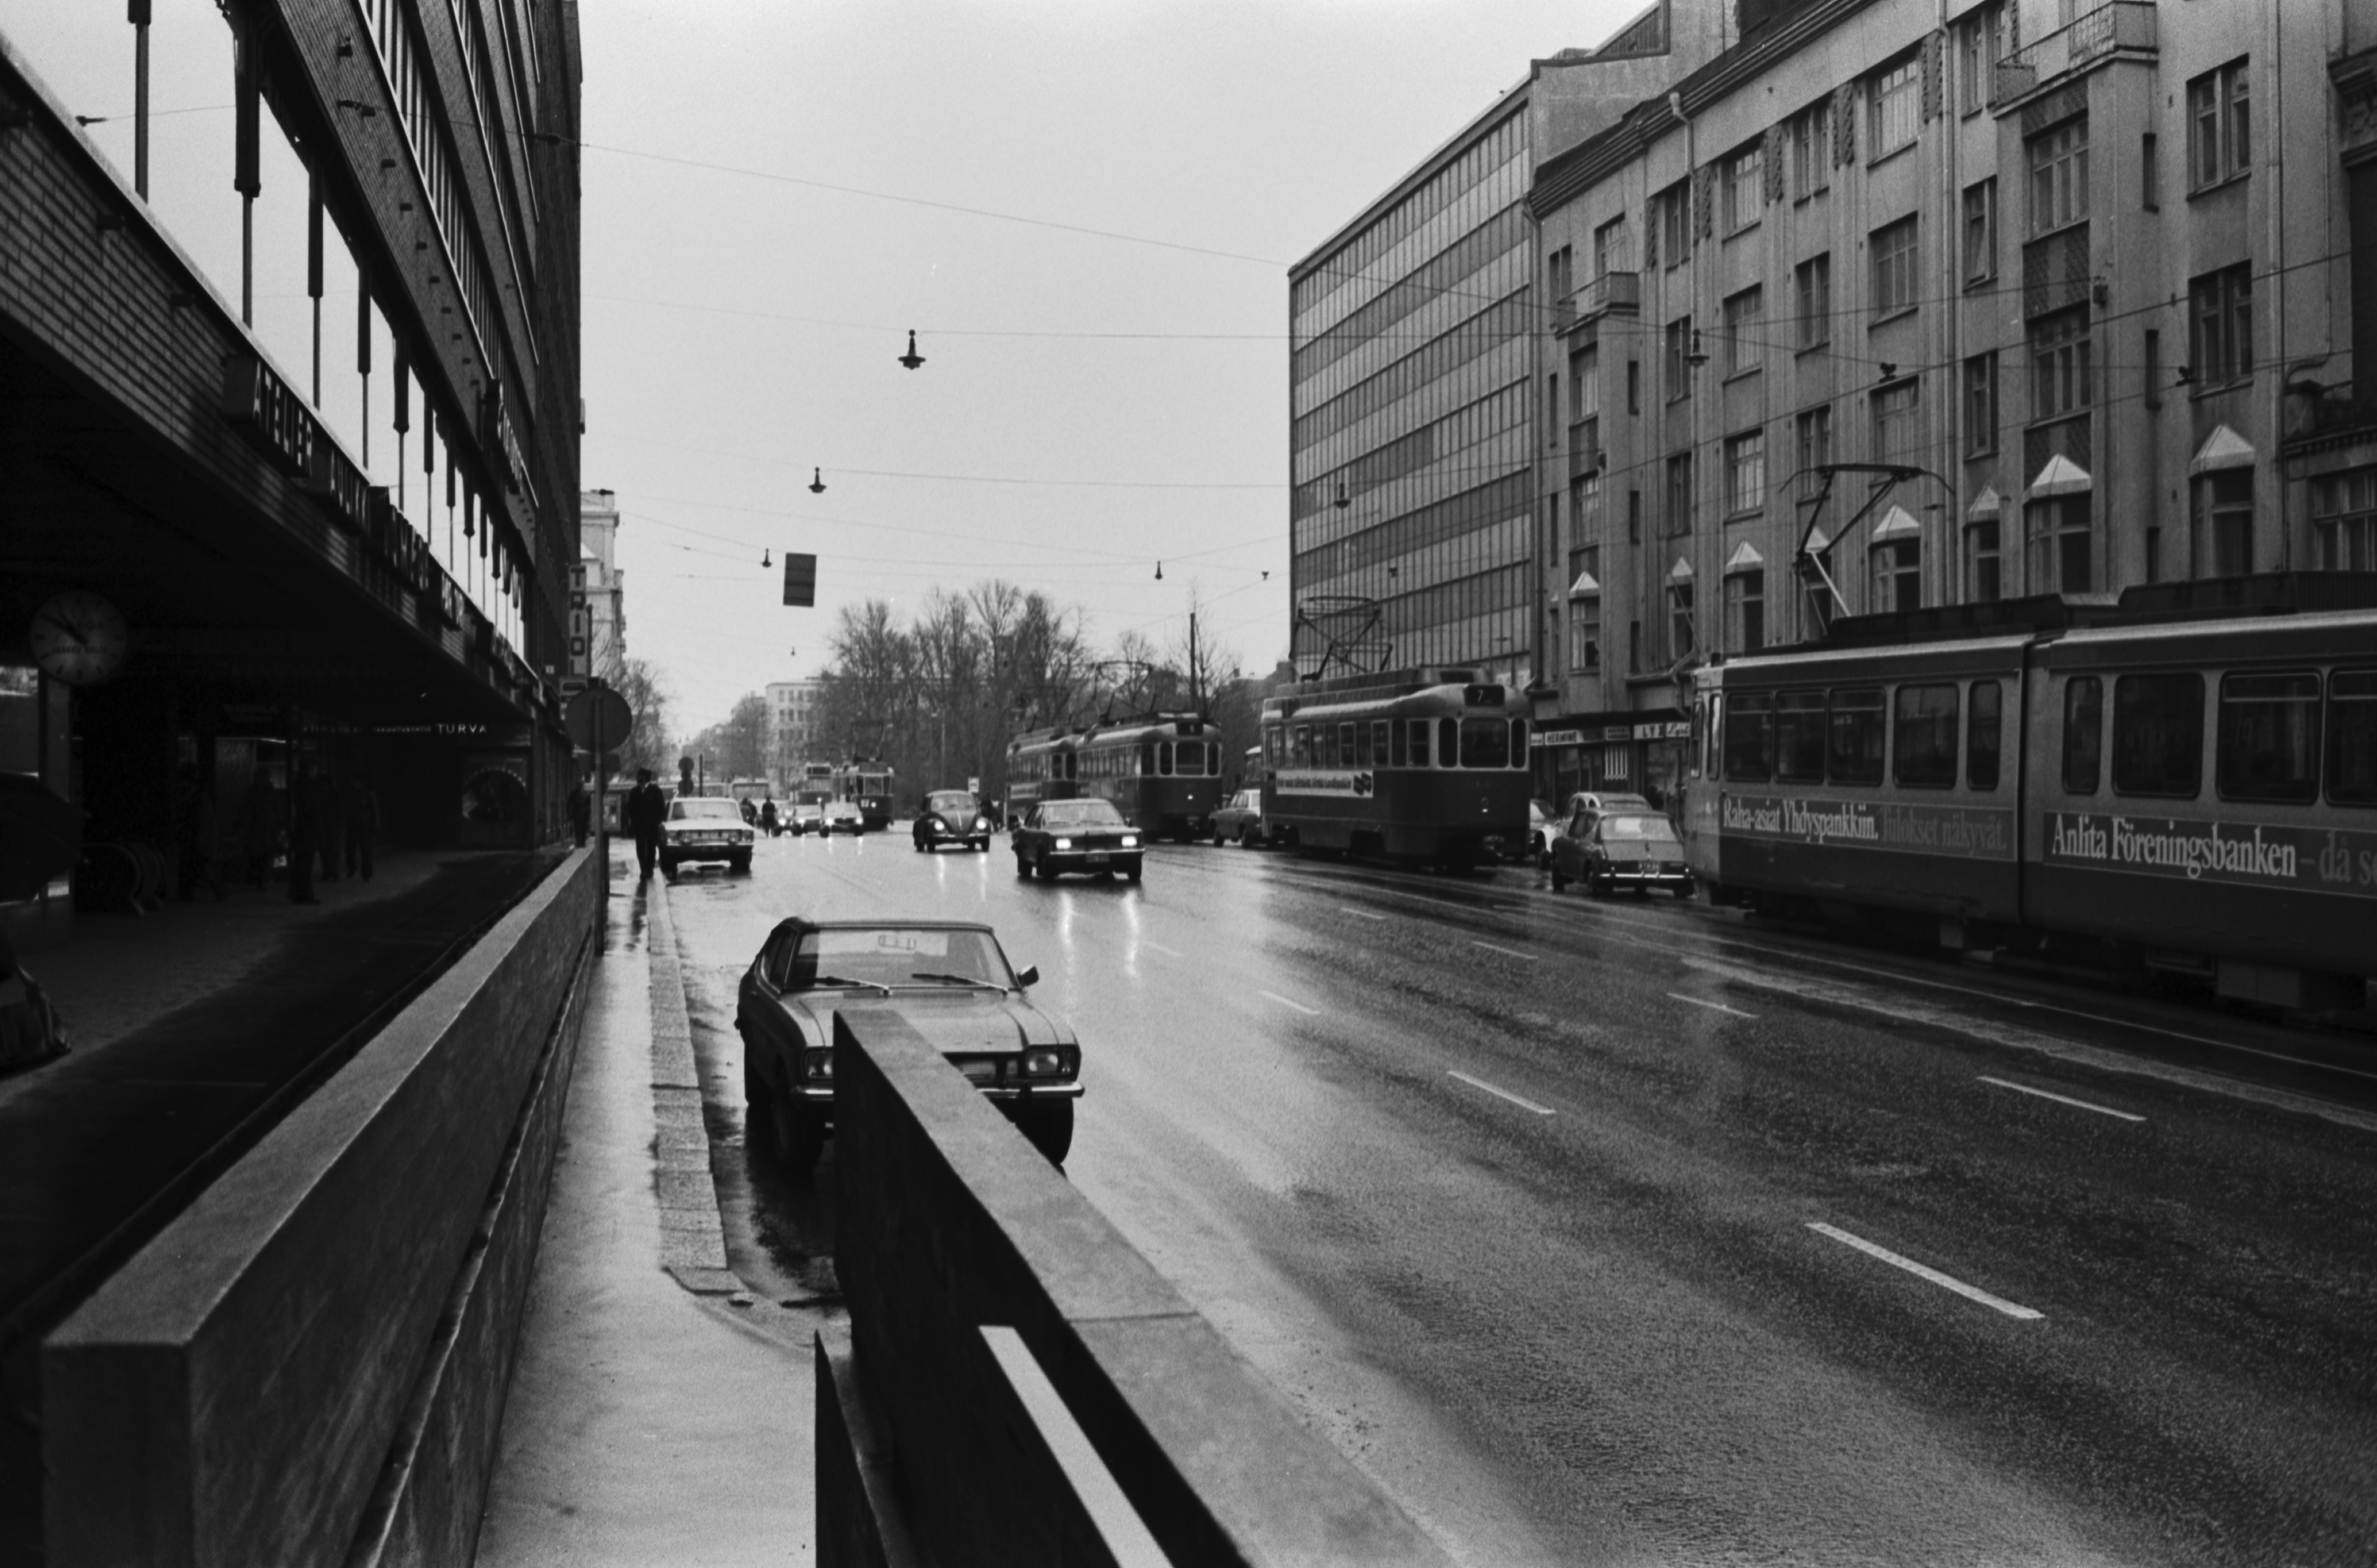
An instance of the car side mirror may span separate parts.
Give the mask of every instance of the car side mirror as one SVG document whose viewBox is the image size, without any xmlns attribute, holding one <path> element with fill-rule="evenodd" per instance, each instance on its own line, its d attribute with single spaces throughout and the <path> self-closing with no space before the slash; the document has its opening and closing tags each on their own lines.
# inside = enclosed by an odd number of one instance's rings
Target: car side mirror
<svg viewBox="0 0 2377 1568">
<path fill-rule="evenodd" d="M 1017 974 L 1017 980 L 1020 988 L 1028 988 L 1037 983 L 1041 977 L 1036 966 L 1027 966 Z"/>
</svg>

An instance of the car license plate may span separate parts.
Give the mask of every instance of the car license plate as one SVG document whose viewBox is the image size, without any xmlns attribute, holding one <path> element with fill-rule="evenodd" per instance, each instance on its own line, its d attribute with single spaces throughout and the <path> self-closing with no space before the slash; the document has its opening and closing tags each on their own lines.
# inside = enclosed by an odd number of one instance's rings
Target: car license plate
<svg viewBox="0 0 2377 1568">
<path fill-rule="evenodd" d="M 1087 857 L 1088 863 L 1093 864 L 1108 863 L 1111 859 L 1111 854 L 1104 851 L 1091 852 Z"/>
</svg>

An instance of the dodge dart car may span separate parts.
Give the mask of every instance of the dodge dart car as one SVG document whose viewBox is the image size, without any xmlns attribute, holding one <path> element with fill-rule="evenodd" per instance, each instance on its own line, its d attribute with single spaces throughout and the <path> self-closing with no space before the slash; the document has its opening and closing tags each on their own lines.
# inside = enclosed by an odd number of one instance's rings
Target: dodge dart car
<svg viewBox="0 0 2377 1568">
<path fill-rule="evenodd" d="M 810 921 L 785 919 L 771 932 L 739 982 L 735 1023 L 744 1042 L 747 1143 L 767 1150 L 788 1172 L 798 1176 L 813 1170 L 834 1123 L 833 1020 L 843 1005 L 890 1002 L 1052 1161 L 1060 1164 L 1070 1148 L 1076 1099 L 1081 1096 L 1079 1044 L 1071 1029 L 1035 1007 L 1024 992 L 1039 979 L 1035 968 L 1014 971 L 987 924 L 923 921 Z"/>
<path fill-rule="evenodd" d="M 1134 882 L 1141 877 L 1143 860 L 1141 833 L 1123 818 L 1112 802 L 1100 797 L 1045 802 L 1034 806 L 1011 837 L 1018 875 L 1034 874 L 1047 881 L 1067 871 L 1121 874 Z"/>
<path fill-rule="evenodd" d="M 963 790 L 938 790 L 927 794 L 912 828 L 914 846 L 918 851 L 935 850 L 944 845 L 954 844 L 972 850 L 987 850 L 992 826 L 991 821 L 973 794 Z"/>
</svg>

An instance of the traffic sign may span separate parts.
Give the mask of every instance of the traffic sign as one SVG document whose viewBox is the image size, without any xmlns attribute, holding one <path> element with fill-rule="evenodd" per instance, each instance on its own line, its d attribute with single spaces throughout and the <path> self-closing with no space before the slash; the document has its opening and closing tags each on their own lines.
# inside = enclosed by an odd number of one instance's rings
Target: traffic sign
<svg viewBox="0 0 2377 1568">
<path fill-rule="evenodd" d="M 814 607 L 817 572 L 817 556 L 813 553 L 788 552 L 783 556 L 783 605 L 791 607 Z"/>
<path fill-rule="evenodd" d="M 593 753 L 607 753 L 627 739 L 635 718 L 624 696 L 606 686 L 595 686 L 569 697 L 564 721 L 573 742 L 579 750 Z"/>
</svg>

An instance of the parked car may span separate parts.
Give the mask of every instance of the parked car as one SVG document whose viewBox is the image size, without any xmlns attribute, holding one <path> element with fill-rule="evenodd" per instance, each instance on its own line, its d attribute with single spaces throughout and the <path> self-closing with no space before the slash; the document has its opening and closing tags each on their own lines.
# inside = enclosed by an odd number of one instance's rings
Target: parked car
<svg viewBox="0 0 2377 1568">
<path fill-rule="evenodd" d="M 812 1170 L 834 1125 L 833 1016 L 843 1001 L 895 999 L 908 1023 L 929 1039 L 1053 1162 L 1061 1163 L 1070 1148 L 1076 1100 L 1082 1095 L 1080 1046 L 1072 1030 L 1034 1005 L 1024 993 L 1039 979 L 1036 968 L 1013 969 L 989 925 L 948 921 L 807 921 L 795 918 L 780 921 L 763 944 L 738 985 L 735 1026 L 744 1042 L 747 1139 L 796 1176 Z"/>
<path fill-rule="evenodd" d="M 1254 847 L 1268 842 L 1268 834 L 1262 809 L 1260 790 L 1251 789 L 1239 791 L 1215 812 L 1211 819 L 1212 839 L 1217 845 L 1234 841 L 1245 847 Z"/>
<path fill-rule="evenodd" d="M 823 806 L 818 823 L 815 830 L 821 835 L 844 834 L 861 837 L 867 829 L 862 807 L 856 802 L 836 801 Z"/>
<path fill-rule="evenodd" d="M 1552 840 L 1559 833 L 1560 822 L 1541 801 L 1531 799 L 1528 803 L 1529 826 L 1526 837 L 1523 840 L 1498 835 L 1487 837 L 1487 845 L 1488 852 L 1512 863 L 1525 863 L 1539 866 L 1548 865 Z"/>
<path fill-rule="evenodd" d="M 1042 880 L 1052 880 L 1066 871 L 1122 874 L 1134 882 L 1141 877 L 1143 856 L 1141 835 L 1107 800 L 1093 797 L 1036 803 L 1011 837 L 1018 875 L 1037 874 Z"/>
<path fill-rule="evenodd" d="M 926 794 L 912 830 L 915 849 L 920 851 L 935 850 L 945 844 L 956 844 L 968 849 L 986 851 L 992 828 L 991 821 L 974 796 L 967 790 L 938 790 Z"/>
<path fill-rule="evenodd" d="M 1586 804 L 1587 796 L 1578 796 L 1562 835 L 1553 841 L 1552 888 L 1561 891 L 1571 881 L 1583 883 L 1589 893 L 1597 894 L 1626 888 L 1641 895 L 1658 887 L 1688 898 L 1695 886 L 1681 843 L 1668 821 L 1642 802 L 1641 808 L 1613 806 L 1607 795 Z"/>
<path fill-rule="evenodd" d="M 669 802 L 657 861 L 665 875 L 674 876 L 681 866 L 699 862 L 726 863 L 734 873 L 748 873 L 751 863 L 755 830 L 744 823 L 738 802 L 724 798 L 682 798 Z"/>
</svg>

